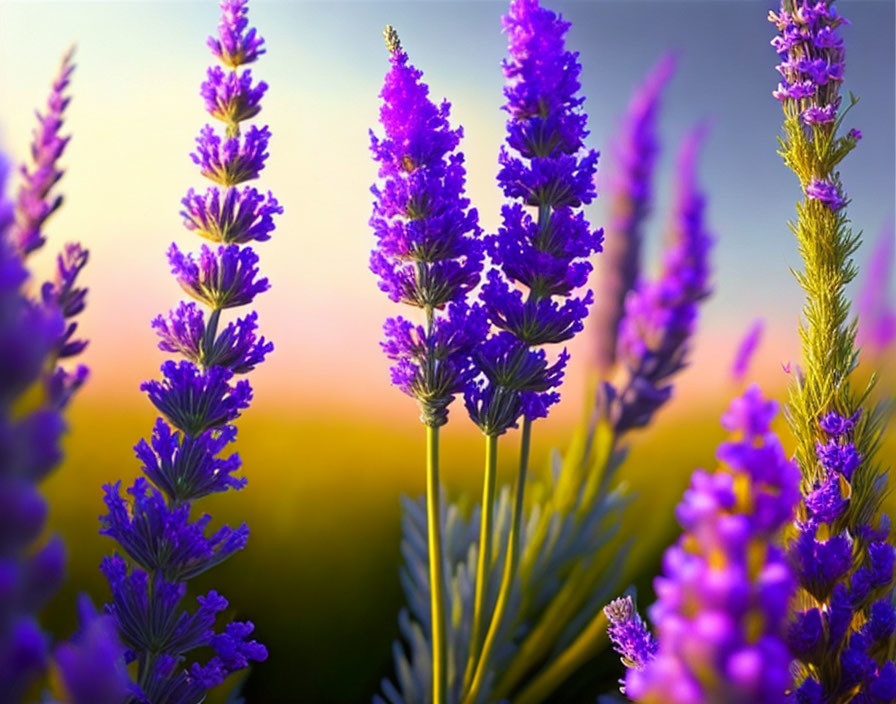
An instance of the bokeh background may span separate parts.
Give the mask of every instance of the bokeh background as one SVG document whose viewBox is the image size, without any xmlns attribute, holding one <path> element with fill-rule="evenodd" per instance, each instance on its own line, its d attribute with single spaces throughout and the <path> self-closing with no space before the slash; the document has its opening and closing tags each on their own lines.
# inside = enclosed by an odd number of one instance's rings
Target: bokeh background
<svg viewBox="0 0 896 704">
<path fill-rule="evenodd" d="M 503 126 L 500 62 L 506 48 L 499 24 L 504 2 L 271 2 L 252 0 L 251 21 L 267 39 L 268 52 L 252 70 L 271 85 L 262 116 L 274 134 L 263 182 L 286 205 L 273 240 L 257 248 L 274 288 L 258 300 L 263 333 L 276 342 L 276 353 L 252 375 L 257 400 L 240 423 L 239 449 L 250 486 L 206 501 L 204 508 L 222 522 L 248 521 L 253 532 L 248 549 L 201 579 L 199 587 L 220 589 L 239 617 L 252 619 L 272 658 L 254 669 L 245 688 L 249 702 L 364 702 L 391 671 L 390 644 L 397 634 L 400 495 L 421 493 L 423 436 L 413 403 L 388 385 L 387 362 L 378 350 L 381 320 L 397 310 L 379 293 L 366 265 L 373 238 L 367 226 L 375 169 L 368 152 L 368 128 L 375 126 L 386 55 L 380 32 L 391 22 L 437 97 L 452 100 L 452 120 L 464 126 L 470 193 L 487 231 L 496 228 L 501 198 L 494 179 Z M 197 89 L 211 60 L 203 42 L 218 21 L 215 2 L 11 2 L 0 1 L 0 145 L 16 159 L 25 159 L 35 106 L 42 104 L 62 51 L 77 43 L 77 65 L 67 128 L 74 136 L 64 159 L 66 203 L 48 227 L 49 245 L 36 263 L 38 279 L 63 241 L 78 239 L 91 250 L 89 308 L 82 318 L 92 379 L 72 405 L 66 462 L 46 484 L 53 524 L 70 546 L 70 581 L 47 613 L 48 625 L 60 635 L 72 630 L 74 595 L 87 590 L 98 602 L 108 595 L 96 567 L 113 543 L 96 534 L 102 483 L 133 477 L 139 469 L 130 448 L 150 429 L 155 414 L 137 388 L 162 362 L 148 321 L 181 297 L 163 256 L 171 240 L 196 249 L 198 242 L 180 226 L 179 199 L 201 180 L 187 155 L 205 117 Z M 634 86 L 663 52 L 677 50 L 680 64 L 664 100 L 655 213 L 647 257 L 655 257 L 663 227 L 676 140 L 699 119 L 712 124 L 701 167 L 717 242 L 713 256 L 715 294 L 704 308 L 691 366 L 652 428 L 637 437 L 623 477 L 642 496 L 631 528 L 653 558 L 674 535 L 672 508 L 694 466 L 712 464 L 719 412 L 736 390 L 727 374 L 738 341 L 755 318 L 764 318 L 767 330 L 750 375 L 781 399 L 788 379 L 781 366 L 799 358 L 796 327 L 802 297 L 788 269 L 800 264 L 787 224 L 799 189 L 775 153 L 781 114 L 770 93 L 776 82 L 767 1 L 596 1 L 548 3 L 573 23 L 567 42 L 581 54 L 592 146 L 605 151 Z M 846 122 L 863 130 L 864 140 L 842 167 L 854 225 L 874 237 L 894 211 L 894 2 L 841 0 L 848 55 L 846 89 L 862 97 Z M 587 405 L 585 389 L 593 337 L 586 332 L 573 345 L 573 363 L 561 406 L 534 433 L 534 465 L 544 468 L 552 448 L 562 449 Z M 457 405 L 444 437 L 443 478 L 452 497 L 479 492 L 481 438 Z M 502 477 L 508 477 L 517 446 L 512 433 L 503 452 Z M 601 198 L 587 212 L 597 224 L 606 220 Z M 893 368 L 884 371 L 881 393 L 893 393 Z M 599 184 L 613 166 L 604 158 Z M 892 433 L 885 451 L 895 457 Z"/>
</svg>

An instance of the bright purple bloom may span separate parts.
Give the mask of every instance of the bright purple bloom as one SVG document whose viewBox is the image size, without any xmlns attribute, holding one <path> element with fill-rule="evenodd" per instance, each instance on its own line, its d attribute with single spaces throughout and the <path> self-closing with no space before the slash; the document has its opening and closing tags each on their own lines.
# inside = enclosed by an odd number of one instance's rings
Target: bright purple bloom
<svg viewBox="0 0 896 704">
<path fill-rule="evenodd" d="M 264 39 L 258 35 L 256 29 L 248 27 L 248 0 L 223 0 L 220 4 L 222 15 L 218 27 L 218 37 L 209 37 L 207 43 L 213 54 L 225 65 L 235 69 L 244 64 L 253 62 L 267 51 L 263 48 Z"/>
<path fill-rule="evenodd" d="M 682 142 L 678 157 L 678 175 L 674 222 L 670 242 L 664 253 L 662 271 L 656 281 L 640 281 L 627 297 L 619 331 L 617 358 L 627 369 L 627 382 L 618 390 L 608 383 L 604 384 L 605 413 L 619 433 L 646 425 L 655 411 L 671 397 L 672 389 L 668 378 L 686 365 L 691 340 L 695 331 L 699 303 L 710 294 L 708 255 L 713 241 L 705 221 L 705 199 L 697 183 L 697 155 L 706 131 L 699 127 Z"/>
<path fill-rule="evenodd" d="M 77 608 L 80 616 L 80 629 L 73 639 L 58 646 L 54 654 L 54 659 L 64 687 L 67 701 L 71 704 L 122 704 L 133 691 L 123 657 L 124 650 L 118 639 L 115 621 L 111 616 L 97 614 L 93 605 L 87 595 L 80 595 Z"/>
<path fill-rule="evenodd" d="M 231 187 L 258 177 L 268 156 L 267 148 L 271 133 L 266 126 L 260 129 L 253 124 L 243 136 L 227 137 L 223 138 L 217 134 L 212 126 L 206 125 L 196 139 L 196 151 L 190 154 L 192 161 L 199 166 L 203 176 L 225 187 Z"/>
<path fill-rule="evenodd" d="M 246 546 L 249 531 L 246 524 L 209 531 L 210 515 L 193 513 L 193 502 L 212 493 L 241 489 L 247 481 L 235 475 L 242 465 L 238 454 L 222 455 L 237 435 L 232 423 L 250 403 L 253 394 L 247 380 L 234 381 L 233 376 L 250 372 L 274 347 L 257 333 L 257 314 L 253 311 L 222 326 L 221 315 L 226 309 L 247 305 L 269 288 L 268 279 L 258 277 L 258 255 L 245 243 L 270 239 L 274 215 L 283 212 L 275 197 L 237 184 L 258 176 L 267 157 L 268 129 L 252 126 L 242 133 L 240 123 L 258 114 L 267 85 L 253 82 L 251 74 L 238 68 L 263 53 L 263 39 L 248 27 L 246 0 L 222 0 L 219 37 L 208 40 L 213 52 L 227 68 L 210 68 L 200 91 L 209 113 L 226 124 L 223 138 L 208 124 L 202 131 L 193 159 L 207 178 L 219 184 L 200 194 L 191 188 L 182 202 L 185 228 L 220 244 L 216 249 L 204 245 L 197 257 L 172 244 L 168 254 L 173 273 L 184 290 L 211 310 L 207 313 L 195 302 L 184 302 L 152 322 L 161 350 L 184 357 L 162 363 L 162 380 L 147 380 L 141 387 L 163 417 L 157 419 L 150 441 L 141 440 L 134 449 L 144 472 L 122 496 L 120 482 L 105 486 L 106 515 L 101 517 L 102 533 L 116 540 L 127 559 L 117 554 L 105 559 L 102 568 L 112 588 L 112 601 L 107 607 L 128 650 L 128 661 L 138 661 L 132 701 L 175 704 L 196 704 L 233 672 L 267 658 L 266 648 L 250 638 L 252 623 L 232 621 L 216 633 L 214 624 L 228 602 L 214 590 L 198 599 L 199 607 L 190 614 L 184 603 L 188 580 L 209 570 Z"/>
<path fill-rule="evenodd" d="M 632 701 L 671 704 L 723 704 L 762 702 L 768 704 L 790 702 L 785 693 L 790 683 L 790 655 L 786 641 L 788 606 L 796 585 L 785 554 L 775 543 L 782 529 L 790 522 L 799 499 L 799 469 L 787 459 L 778 438 L 768 427 L 778 405 L 765 399 L 755 385 L 734 402 L 722 422 L 734 437 L 719 447 L 718 457 L 724 466 L 714 474 L 697 470 L 676 513 L 684 532 L 679 541 L 664 554 L 663 575 L 654 582 L 658 601 L 649 609 L 659 645 L 638 649 L 639 661 L 632 660 L 625 681 L 625 693 Z M 625 656 L 626 639 L 617 639 L 617 648 Z"/>
<path fill-rule="evenodd" d="M 848 22 L 834 10 L 832 0 L 795 0 L 791 2 L 782 1 L 780 13 L 769 12 L 769 20 L 778 28 L 778 35 L 771 42 L 782 61 L 777 68 L 783 79 L 772 95 L 783 103 L 785 111 L 800 116 L 805 124 L 831 129 L 842 101 L 839 94 L 844 72 L 844 45 L 837 31 L 840 26 Z"/>
<path fill-rule="evenodd" d="M 599 281 L 597 288 L 602 293 L 595 302 L 591 315 L 591 324 L 595 330 L 596 360 L 599 370 L 606 374 L 614 366 L 616 359 L 616 343 L 619 323 L 623 314 L 625 297 L 635 284 L 639 274 L 644 222 L 648 216 L 652 200 L 652 177 L 659 148 L 657 124 L 662 91 L 675 70 L 675 56 L 668 54 L 658 61 L 632 95 L 622 123 L 612 140 L 610 149 L 614 167 L 609 182 L 611 216 L 605 234 L 602 254 L 596 271 Z"/>
<path fill-rule="evenodd" d="M 867 269 L 858 298 L 858 341 L 862 348 L 876 355 L 883 353 L 896 339 L 896 305 L 892 300 L 893 277 L 896 237 L 892 222 L 883 228 L 878 236 L 867 264 Z"/>
<path fill-rule="evenodd" d="M 731 375 L 734 380 L 739 383 L 743 382 L 749 370 L 752 360 L 761 341 L 764 330 L 764 321 L 760 318 L 753 322 L 742 339 L 738 347 L 732 366 Z"/>
<path fill-rule="evenodd" d="M 370 256 L 370 269 L 380 278 L 379 286 L 392 300 L 423 308 L 427 322 L 425 328 L 399 317 L 386 320 L 384 350 L 395 363 L 392 369 L 392 382 L 420 403 L 424 423 L 437 426 L 447 422 L 447 408 L 456 394 L 462 392 L 472 377 L 471 350 L 485 334 L 488 326 L 479 308 L 465 304 L 466 295 L 478 284 L 483 260 L 477 214 L 464 194 L 465 174 L 463 153 L 456 151 L 463 129 L 452 129 L 448 120 L 450 105 L 446 100 L 439 107 L 430 100 L 428 86 L 421 81 L 422 73 L 411 65 L 392 28 L 386 30 L 391 62 L 381 94 L 380 121 L 385 131 L 382 139 L 371 133 L 371 149 L 379 166 L 380 183 L 371 188 L 375 198 L 370 223 L 378 242 Z"/>
<path fill-rule="evenodd" d="M 601 249 L 602 230 L 594 230 L 578 209 L 596 196 L 594 181 L 598 152 L 585 148 L 587 115 L 582 110 L 584 99 L 580 95 L 578 54 L 565 49 L 565 37 L 570 24 L 534 0 L 513 0 L 502 23 L 508 35 L 509 57 L 502 63 L 506 80 L 507 141 L 500 154 L 499 186 L 510 201 L 502 207 L 502 224 L 497 233 L 486 237 L 486 248 L 496 268 L 490 271 L 480 296 L 491 323 L 501 331 L 481 346 L 475 355 L 482 375 L 467 391 L 466 403 L 472 419 L 488 434 L 501 434 L 523 415 L 530 419 L 546 416 L 550 406 L 556 402 L 567 356 L 564 352 L 556 364 L 548 366 L 543 355 L 528 348 L 567 341 L 581 330 L 594 294 L 590 291 L 577 295 L 593 267 L 587 258 Z M 521 376 L 496 376 L 492 370 L 505 366 L 507 354 L 528 361 L 519 368 L 541 367 L 537 384 Z"/>
</svg>

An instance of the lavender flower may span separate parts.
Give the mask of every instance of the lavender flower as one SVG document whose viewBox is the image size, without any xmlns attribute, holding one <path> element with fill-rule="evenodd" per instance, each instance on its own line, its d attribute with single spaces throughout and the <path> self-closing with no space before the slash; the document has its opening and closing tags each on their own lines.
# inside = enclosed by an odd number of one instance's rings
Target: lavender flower
<svg viewBox="0 0 896 704">
<path fill-rule="evenodd" d="M 799 704 L 844 700 L 867 702 L 890 701 L 896 694 L 896 671 L 889 659 L 890 644 L 896 633 L 896 611 L 893 606 L 894 570 L 896 551 L 888 542 L 890 520 L 885 516 L 879 529 L 866 524 L 853 535 L 842 526 L 850 504 L 854 473 L 863 460 L 852 439 L 860 413 L 847 417 L 832 411 L 821 418 L 819 425 L 826 439 L 817 443 L 817 455 L 824 474 L 805 495 L 804 519 L 797 523 L 798 535 L 790 549 L 800 586 L 814 599 L 813 605 L 796 613 L 788 635 L 791 650 L 801 661 L 796 697 Z M 837 668 L 828 667 L 831 662 L 839 664 Z"/>
<path fill-rule="evenodd" d="M 579 334 L 593 298 L 592 292 L 580 293 L 592 268 L 588 258 L 602 247 L 603 230 L 593 230 L 580 208 L 596 196 L 594 181 L 598 152 L 584 148 L 587 118 L 580 95 L 578 54 L 565 48 L 565 36 L 571 24 L 533 0 L 511 0 L 508 12 L 501 20 L 508 36 L 509 57 L 502 62 L 506 80 L 507 141 L 500 151 L 498 182 L 508 202 L 502 208 L 502 224 L 497 233 L 485 237 L 486 248 L 494 266 L 479 294 L 490 323 L 498 330 L 478 345 L 474 355 L 478 375 L 465 391 L 465 403 L 470 416 L 486 436 L 486 455 L 473 620 L 462 694 L 463 704 L 475 704 L 490 672 L 492 654 L 511 595 L 519 561 L 525 487 L 532 421 L 546 417 L 551 406 L 559 401 L 559 389 L 569 356 L 564 349 L 553 363 L 539 346 L 564 342 Z M 492 613 L 485 629 L 491 547 L 498 437 L 517 424 L 523 416 L 519 470 L 501 583 Z"/>
<path fill-rule="evenodd" d="M 479 240 L 478 215 L 464 195 L 465 174 L 463 153 L 456 151 L 463 129 L 452 129 L 448 121 L 450 105 L 446 100 L 437 106 L 428 97 L 429 88 L 421 80 L 422 73 L 411 65 L 393 30 L 386 29 L 390 55 L 390 66 L 381 95 L 384 102 L 379 115 L 385 134 L 381 140 L 371 132 L 371 149 L 378 164 L 381 184 L 371 187 L 375 198 L 370 224 L 377 238 L 377 246 L 371 254 L 370 268 L 379 278 L 379 286 L 391 299 L 424 309 L 426 327 L 417 326 L 401 317 L 386 320 L 384 350 L 395 363 L 391 371 L 394 384 L 419 401 L 424 424 L 438 426 L 447 422 L 447 405 L 466 387 L 473 372 L 470 356 L 474 344 L 485 334 L 486 323 L 478 307 L 467 306 L 463 301 L 479 280 L 483 256 Z"/>
<path fill-rule="evenodd" d="M 894 231 L 892 222 L 881 230 L 868 261 L 868 270 L 860 290 L 858 302 L 859 319 L 858 332 L 858 340 L 863 349 L 869 351 L 874 355 L 881 355 L 896 338 L 896 308 L 890 299 L 892 289 L 894 258 Z"/>
<path fill-rule="evenodd" d="M 229 606 L 215 590 L 197 598 L 198 605 L 191 613 L 184 602 L 188 581 L 225 560 L 246 545 L 249 527 L 221 527 L 209 536 L 210 515 L 194 516 L 192 502 L 211 493 L 242 489 L 247 480 L 233 475 L 241 467 L 238 455 L 221 456 L 237 434 L 232 422 L 248 407 L 253 392 L 247 381 L 233 379 L 260 364 L 274 347 L 257 333 L 257 315 L 253 312 L 220 328 L 222 310 L 247 305 L 269 287 L 267 279 L 258 277 L 258 256 L 244 243 L 268 240 L 273 229 L 272 216 L 283 211 L 274 198 L 238 184 L 258 176 L 267 157 L 268 129 L 252 126 L 242 135 L 240 122 L 257 115 L 266 84 L 253 85 L 250 73 L 238 69 L 261 54 L 263 40 L 248 26 L 246 0 L 222 0 L 219 36 L 208 41 L 213 52 L 228 69 L 210 68 L 200 91 L 210 115 L 226 124 L 224 139 L 210 125 L 203 128 L 193 159 L 205 176 L 225 188 L 212 187 L 201 196 L 191 189 L 183 200 L 185 227 L 221 244 L 216 250 L 204 245 L 197 259 L 172 244 L 169 254 L 172 272 L 187 293 L 211 309 L 207 317 L 197 304 L 182 302 L 173 311 L 152 321 L 163 351 L 182 355 L 185 359 L 162 364 L 162 380 L 150 380 L 140 386 L 160 413 L 150 443 L 143 440 L 134 448 L 144 473 L 122 497 L 120 482 L 104 487 L 108 513 L 102 517 L 102 533 L 117 540 L 128 559 L 116 554 L 104 559 L 102 569 L 112 588 L 112 601 L 107 607 L 127 648 L 128 662 L 137 660 L 137 678 L 130 701 L 196 704 L 233 672 L 268 657 L 264 646 L 249 638 L 254 628 L 250 622 L 232 622 L 215 632 L 216 617 Z M 198 649 L 212 653 L 203 661 Z"/>
<path fill-rule="evenodd" d="M 706 131 L 701 127 L 693 131 L 682 143 L 678 157 L 678 186 L 675 209 L 676 213 L 660 276 L 656 281 L 640 281 L 627 297 L 619 331 L 617 357 L 625 366 L 627 378 L 624 386 L 618 390 L 608 383 L 603 386 L 603 414 L 610 419 L 617 434 L 646 425 L 653 413 L 671 397 L 672 388 L 667 379 L 686 365 L 690 342 L 695 330 L 699 302 L 709 295 L 708 278 L 708 256 L 712 241 L 704 219 L 705 200 L 697 184 L 697 155 Z"/>
<path fill-rule="evenodd" d="M 743 382 L 749 370 L 752 360 L 761 341 L 764 330 L 764 322 L 760 317 L 751 324 L 738 346 L 731 370 L 731 375 L 735 382 L 739 383 Z"/>
<path fill-rule="evenodd" d="M 31 146 L 32 163 L 30 168 L 23 165 L 20 170 L 24 180 L 16 196 L 15 221 L 11 227 L 10 237 L 21 256 L 26 257 L 43 246 L 46 241 L 43 230 L 46 221 L 63 203 L 63 195 L 51 191 L 65 174 L 57 163 L 72 137 L 60 135 L 65 111 L 71 99 L 65 94 L 75 67 L 72 62 L 73 49 L 64 55 L 59 72 L 52 85 L 45 114 L 37 113 L 38 125 L 34 131 Z M 41 288 L 41 299 L 44 305 L 60 309 L 67 323 L 58 340 L 54 356 L 56 360 L 77 357 L 89 344 L 84 339 L 73 339 L 79 323 L 74 319 L 84 310 L 87 290 L 77 285 L 78 276 L 87 263 L 89 254 L 79 243 L 68 243 L 57 257 L 53 280 L 44 283 Z M 88 368 L 80 364 L 70 371 L 59 364 L 49 364 L 44 380 L 45 390 L 52 403 L 62 410 L 87 379 Z"/>
<path fill-rule="evenodd" d="M 0 153 L 0 366 L 3 370 L 0 380 L 0 507 L 0 580 L 3 596 L 0 600 L 0 690 L 5 701 L 19 701 L 34 679 L 42 673 L 48 662 L 49 640 L 39 626 L 37 614 L 62 582 L 65 565 L 65 551 L 61 540 L 55 537 L 41 544 L 39 540 L 45 528 L 47 506 L 36 485 L 61 461 L 60 439 L 64 425 L 58 406 L 49 398 L 38 404 L 22 404 L 23 396 L 43 383 L 45 370 L 52 361 L 64 328 L 64 319 L 59 310 L 32 300 L 22 292 L 28 276 L 17 249 L 18 241 L 12 239 L 12 207 L 4 196 L 8 166 Z"/>
<path fill-rule="evenodd" d="M 830 1 L 795 0 L 782 5 L 780 13 L 769 12 L 769 20 L 779 29 L 779 34 L 771 42 L 782 61 L 777 68 L 783 79 L 772 95 L 782 102 L 787 113 L 799 115 L 805 125 L 832 130 L 841 101 L 840 88 L 844 73 L 844 45 L 836 29 L 849 22 L 837 14 Z"/>
<path fill-rule="evenodd" d="M 675 58 L 672 54 L 662 57 L 633 93 L 621 126 L 611 142 L 611 151 L 615 168 L 609 182 L 611 214 L 603 244 L 603 251 L 595 273 L 599 280 L 597 287 L 601 293 L 591 313 L 596 345 L 595 358 L 599 373 L 606 375 L 615 366 L 617 335 L 626 296 L 635 284 L 639 273 L 643 224 L 649 212 L 652 199 L 652 176 L 659 148 L 656 123 L 659 112 L 661 93 L 675 70 Z"/>
<path fill-rule="evenodd" d="M 659 645 L 639 615 L 630 596 L 626 596 L 614 600 L 602 610 L 609 623 L 607 632 L 615 650 L 621 655 L 623 663 L 628 668 L 643 669 L 655 658 Z"/>
<path fill-rule="evenodd" d="M 16 198 L 16 220 L 11 229 L 10 239 L 21 254 L 27 254 L 45 244 L 42 228 L 44 221 L 61 206 L 63 199 L 59 194 L 51 194 L 53 187 L 62 178 L 63 172 L 58 163 L 71 137 L 58 134 L 62 128 L 65 110 L 71 99 L 64 95 L 75 67 L 72 61 L 73 51 L 69 51 L 63 58 L 59 73 L 54 81 L 44 114 L 37 113 L 38 125 L 34 132 L 31 148 L 32 168 L 22 167 L 21 171 L 24 181 Z"/>
<path fill-rule="evenodd" d="M 783 551 L 775 544 L 782 529 L 791 521 L 799 496 L 799 473 L 795 463 L 788 461 L 776 435 L 769 430 L 778 405 L 764 398 L 755 385 L 732 403 L 721 422 L 735 437 L 719 446 L 717 456 L 723 467 L 713 474 L 698 469 L 676 512 L 684 532 L 679 541 L 664 554 L 663 576 L 654 581 L 658 600 L 649 613 L 658 631 L 654 645 L 630 609 L 611 608 L 613 646 L 631 663 L 625 681 L 625 694 L 634 701 L 670 704 L 787 703 L 790 656 L 785 639 L 789 604 L 796 584 Z"/>
<path fill-rule="evenodd" d="M 580 331 L 594 294 L 574 295 L 585 284 L 592 267 L 587 257 L 601 249 L 603 230 L 593 230 L 578 208 L 595 198 L 594 178 L 598 152 L 584 148 L 587 116 L 581 109 L 584 99 L 578 96 L 580 67 L 577 53 L 565 49 L 565 36 L 570 24 L 534 0 L 513 0 L 503 22 L 508 37 L 510 58 L 504 61 L 506 110 L 509 114 L 507 142 L 500 152 L 498 181 L 506 197 L 516 201 L 503 205 L 501 229 L 485 238 L 487 250 L 497 268 L 490 271 L 480 296 L 492 324 L 503 332 L 476 351 L 477 366 L 484 373 L 466 392 L 466 404 L 471 417 L 487 435 L 499 435 L 515 425 L 521 414 L 530 420 L 546 416 L 551 405 L 558 401 L 566 355 L 550 366 L 533 347 L 567 341 Z M 501 366 L 500 359 L 511 350 L 520 369 L 540 368 L 540 374 L 498 377 L 490 371 Z M 507 350 L 512 336 L 514 349 Z"/>
</svg>

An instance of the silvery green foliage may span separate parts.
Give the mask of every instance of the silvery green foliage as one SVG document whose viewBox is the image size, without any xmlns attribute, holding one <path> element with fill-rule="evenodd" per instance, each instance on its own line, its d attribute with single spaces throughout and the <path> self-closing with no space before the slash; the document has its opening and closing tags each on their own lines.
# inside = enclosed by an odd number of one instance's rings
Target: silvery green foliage
<svg viewBox="0 0 896 704">
<path fill-rule="evenodd" d="M 618 538 L 621 514 L 629 499 L 622 490 L 613 488 L 613 477 L 624 453 L 601 451 L 611 443 L 596 426 L 581 431 L 563 459 L 558 452 L 552 459 L 550 477 L 527 485 L 528 501 L 520 567 L 503 625 L 500 629 L 491 666 L 478 700 L 483 703 L 512 700 L 523 686 L 575 640 L 619 587 L 617 582 L 625 546 Z M 401 582 L 408 602 L 398 617 L 402 640 L 393 644 L 395 679 L 382 682 L 382 695 L 374 697 L 374 704 L 427 704 L 431 689 L 430 620 L 426 513 L 423 499 L 404 499 Z M 449 600 L 447 632 L 448 650 L 447 692 L 449 704 L 460 701 L 463 670 L 467 658 L 473 608 L 480 508 L 477 504 L 467 518 L 457 503 L 443 502 L 441 514 Z M 512 510 L 512 487 L 504 485 L 498 494 L 495 510 L 493 554 L 485 614 L 492 614 L 502 574 Z"/>
</svg>

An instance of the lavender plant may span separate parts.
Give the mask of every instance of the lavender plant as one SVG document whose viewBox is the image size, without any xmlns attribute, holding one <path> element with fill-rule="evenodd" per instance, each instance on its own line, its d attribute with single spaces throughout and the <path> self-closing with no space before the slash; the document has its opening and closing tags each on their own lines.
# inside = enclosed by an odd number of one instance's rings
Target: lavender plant
<svg viewBox="0 0 896 704">
<path fill-rule="evenodd" d="M 439 428 L 447 422 L 449 404 L 471 381 L 474 371 L 471 355 L 476 342 L 485 335 L 487 323 L 480 307 L 466 304 L 467 294 L 478 284 L 483 257 L 477 213 L 464 196 L 465 171 L 463 154 L 457 150 L 463 129 L 452 129 L 449 123 L 450 102 L 444 101 L 438 107 L 428 98 L 428 88 L 402 48 L 396 31 L 389 25 L 384 32 L 391 63 L 381 95 L 384 102 L 379 115 L 386 136 L 380 140 L 371 131 L 371 149 L 378 164 L 381 184 L 371 187 L 375 198 L 370 224 L 378 240 L 370 261 L 371 270 L 380 278 L 379 287 L 393 300 L 423 309 L 424 326 L 399 316 L 385 321 L 383 349 L 393 362 L 392 383 L 418 401 L 427 438 L 426 503 L 426 524 L 430 602 L 428 618 L 431 654 L 425 687 L 435 704 L 446 702 L 446 626 L 444 568 L 439 512 Z"/>
<path fill-rule="evenodd" d="M 548 700 L 568 677 L 604 647 L 605 620 L 600 611 L 619 584 L 624 543 L 618 536 L 620 515 L 629 500 L 622 491 L 613 489 L 615 472 L 626 454 L 612 428 L 598 406 L 578 431 L 565 457 L 554 456 L 549 480 L 529 481 L 529 512 L 520 534 L 519 563 L 507 592 L 505 616 L 494 631 L 491 660 L 477 697 L 480 702 L 506 700 L 529 703 Z M 471 671 L 459 665 L 472 662 L 474 612 L 492 613 L 503 588 L 520 483 L 514 493 L 508 486 L 496 493 L 490 522 L 477 505 L 467 518 L 457 504 L 448 503 L 443 520 L 444 559 L 449 568 L 450 589 L 448 643 L 448 701 L 462 701 L 465 674 Z M 405 500 L 402 550 L 405 560 L 401 575 L 409 609 L 400 615 L 400 627 L 410 652 L 395 644 L 396 682 L 383 681 L 383 702 L 425 702 L 429 651 L 426 627 L 430 594 L 427 578 L 426 511 L 421 503 Z M 654 119 L 659 88 L 671 69 L 669 57 L 652 72 L 634 100 L 620 142 L 655 145 Z M 631 184 L 632 193 L 617 192 L 617 198 L 640 202 L 639 213 L 649 211 L 649 184 L 654 152 L 640 158 L 634 152 L 619 165 L 627 172 L 614 178 L 612 183 Z M 683 247 L 681 240 L 703 242 L 702 199 L 695 218 L 678 220 L 693 229 L 671 239 L 670 247 Z M 491 524 L 490 559 L 484 560 L 483 524 Z M 700 272 L 705 272 L 705 249 L 704 257 L 685 259 Z M 694 197 L 697 188 L 688 184 L 680 189 Z M 694 169 L 684 169 L 680 178 L 695 178 Z M 495 490 L 485 481 L 484 494 Z M 486 579 L 480 576 L 484 562 Z"/>
<path fill-rule="evenodd" d="M 799 473 L 795 464 L 787 460 L 777 436 L 769 429 L 778 405 L 765 399 L 755 385 L 732 402 L 721 423 L 734 437 L 720 446 L 717 455 L 722 467 L 712 474 L 697 469 L 676 513 L 684 532 L 678 542 L 664 553 L 663 575 L 655 581 L 657 600 L 649 612 L 658 632 L 655 637 L 646 629 L 629 596 L 613 602 L 604 611 L 610 623 L 608 634 L 627 668 L 624 692 L 636 702 L 734 704 L 789 702 L 790 656 L 787 641 L 788 605 L 797 587 L 784 550 L 774 543 L 792 520 L 799 497 Z"/>
<path fill-rule="evenodd" d="M 772 43 L 782 61 L 777 67 L 783 79 L 774 95 L 783 104 L 784 130 L 780 154 L 797 176 L 806 198 L 797 204 L 797 220 L 791 225 L 805 266 L 796 278 L 806 292 L 805 321 L 800 328 L 805 366 L 791 385 L 788 419 L 798 443 L 796 458 L 802 473 L 803 500 L 797 512 L 796 535 L 790 548 L 800 588 L 789 644 L 799 661 L 795 680 L 796 698 L 801 704 L 891 701 L 896 695 L 896 668 L 891 661 L 896 635 L 896 613 L 892 607 L 895 551 L 890 542 L 889 518 L 879 515 L 887 479 L 875 458 L 882 431 L 882 414 L 865 403 L 870 389 L 855 392 L 849 380 L 857 362 L 856 324 L 850 320 L 850 307 L 844 288 L 858 273 L 852 259 L 861 239 L 848 228 L 845 194 L 836 167 L 858 143 L 861 133 L 853 129 L 840 136 L 842 118 L 840 89 L 844 74 L 845 52 L 839 29 L 845 22 L 828 0 L 813 3 L 784 0 L 778 13 L 768 14 L 779 33 Z"/>
<path fill-rule="evenodd" d="M 506 80 L 507 141 L 500 154 L 499 186 L 512 202 L 502 206 L 502 227 L 485 242 L 494 265 L 480 294 L 491 323 L 498 330 L 476 349 L 475 359 L 480 375 L 466 390 L 465 399 L 470 416 L 487 437 L 479 550 L 469 654 L 465 669 L 462 702 L 475 704 L 489 670 L 490 660 L 508 604 L 519 564 L 520 540 L 532 421 L 547 416 L 549 408 L 560 399 L 558 391 L 569 356 L 564 349 L 552 365 L 540 346 L 565 342 L 581 331 L 593 293 L 575 294 L 586 282 L 592 266 L 587 257 L 601 249 L 602 230 L 593 230 L 580 209 L 595 198 L 594 177 L 599 153 L 585 148 L 587 116 L 581 106 L 578 54 L 565 49 L 565 36 L 571 24 L 533 0 L 512 0 L 503 24 L 508 36 L 510 57 L 502 64 Z M 491 546 L 498 436 L 515 426 L 522 417 L 520 461 L 501 584 L 493 607 L 486 603 Z M 492 614 L 487 630 L 483 621 L 486 610 Z"/>
<path fill-rule="evenodd" d="M 208 318 L 196 302 L 182 302 L 173 311 L 152 321 L 161 350 L 181 355 L 183 360 L 163 362 L 161 380 L 150 380 L 140 386 L 160 413 L 149 442 L 141 440 L 135 448 L 145 476 L 137 478 L 125 498 L 120 494 L 120 482 L 104 487 L 108 513 L 101 518 L 102 533 L 117 540 L 126 557 L 117 553 L 105 558 L 101 567 L 113 591 L 107 610 L 114 617 L 130 662 L 136 661 L 136 684 L 130 702 L 197 704 L 231 673 L 267 658 L 266 647 L 251 639 L 252 623 L 233 620 L 220 631 L 214 630 L 217 615 L 227 609 L 228 601 L 215 590 L 197 598 L 198 605 L 191 614 L 184 603 L 188 581 L 228 558 L 247 544 L 248 529 L 245 523 L 235 529 L 225 526 L 208 535 L 210 515 L 193 516 L 193 502 L 211 494 L 245 487 L 246 479 L 234 475 L 241 465 L 238 455 L 221 455 L 237 436 L 233 422 L 248 406 L 253 394 L 247 380 L 234 380 L 261 363 L 274 346 L 258 335 L 254 311 L 220 328 L 222 311 L 247 305 L 270 286 L 266 278 L 258 278 L 258 257 L 248 243 L 268 240 L 273 229 L 273 216 L 283 211 L 274 197 L 244 183 L 258 177 L 268 156 L 269 128 L 240 124 L 257 115 L 267 86 L 244 68 L 265 52 L 263 39 L 248 25 L 247 0 L 222 0 L 218 36 L 209 38 L 208 46 L 221 65 L 210 68 L 200 90 L 209 114 L 224 124 L 224 136 L 209 124 L 202 129 L 191 158 L 213 185 L 202 194 L 190 189 L 182 202 L 185 227 L 218 244 L 216 249 L 204 245 L 197 257 L 172 245 L 167 254 L 175 277 L 187 294 L 209 308 Z M 202 661 L 204 649 L 210 649 L 211 657 Z"/>
</svg>

